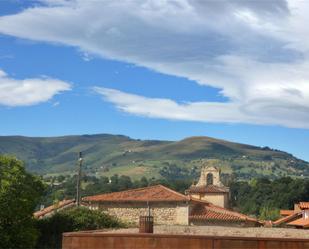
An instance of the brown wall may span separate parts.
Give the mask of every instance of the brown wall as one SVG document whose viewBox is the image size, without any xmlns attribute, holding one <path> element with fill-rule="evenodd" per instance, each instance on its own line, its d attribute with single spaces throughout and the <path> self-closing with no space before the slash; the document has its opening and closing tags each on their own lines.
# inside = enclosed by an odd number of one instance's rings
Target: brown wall
<svg viewBox="0 0 309 249">
<path fill-rule="evenodd" d="M 63 249 L 309 249 L 309 239 L 305 240 L 295 239 L 256 238 L 234 237 L 215 237 L 205 236 L 183 235 L 144 234 L 120 234 L 96 233 L 79 232 L 75 233 L 67 233 L 63 235 Z"/>
</svg>

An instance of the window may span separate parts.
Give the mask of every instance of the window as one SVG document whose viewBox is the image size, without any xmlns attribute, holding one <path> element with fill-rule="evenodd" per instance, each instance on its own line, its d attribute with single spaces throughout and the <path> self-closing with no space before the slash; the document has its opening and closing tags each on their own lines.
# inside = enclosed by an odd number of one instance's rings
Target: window
<svg viewBox="0 0 309 249">
<path fill-rule="evenodd" d="M 207 180 L 206 184 L 209 185 L 213 185 L 213 174 L 212 173 L 208 173 L 207 176 Z"/>
</svg>

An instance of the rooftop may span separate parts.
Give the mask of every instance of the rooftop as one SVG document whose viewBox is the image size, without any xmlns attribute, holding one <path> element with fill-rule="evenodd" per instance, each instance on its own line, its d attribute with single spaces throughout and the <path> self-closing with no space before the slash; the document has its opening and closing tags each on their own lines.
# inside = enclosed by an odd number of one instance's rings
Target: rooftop
<svg viewBox="0 0 309 249">
<path fill-rule="evenodd" d="M 202 220 L 231 221 L 248 221 L 257 222 L 258 224 L 258 220 L 243 214 L 226 209 L 212 204 L 208 204 L 204 205 L 196 205 L 193 209 L 189 217 L 190 220 Z"/>
<path fill-rule="evenodd" d="M 214 185 L 206 185 L 202 186 L 191 186 L 187 191 L 187 193 L 228 193 L 229 191 L 230 190 L 226 187 L 222 187 Z"/>
<path fill-rule="evenodd" d="M 300 209 L 309 209 L 309 202 L 300 202 L 299 205 Z"/>
<path fill-rule="evenodd" d="M 295 220 L 287 224 L 288 225 L 296 226 L 298 227 L 309 228 L 309 219 L 300 218 L 300 219 Z"/>
<path fill-rule="evenodd" d="M 69 199 L 71 200 L 63 200 L 53 205 L 47 207 L 43 209 L 38 211 L 33 214 L 35 218 L 41 218 L 54 212 L 61 209 L 75 205 L 75 200 L 73 199 Z"/>
<path fill-rule="evenodd" d="M 284 223 L 290 222 L 302 216 L 302 213 L 300 212 L 296 212 L 294 213 L 293 213 L 287 216 L 280 218 L 272 223 L 275 225 L 280 225 Z"/>
<path fill-rule="evenodd" d="M 91 202 L 180 202 L 189 201 L 190 198 L 173 190 L 166 187 L 162 185 L 154 185 L 156 186 L 151 186 L 143 188 L 134 189 L 125 191 L 109 193 L 92 196 L 84 197 L 82 201 Z"/>
<path fill-rule="evenodd" d="M 280 210 L 280 215 L 283 216 L 287 216 L 293 214 L 294 214 L 294 210 Z"/>
</svg>

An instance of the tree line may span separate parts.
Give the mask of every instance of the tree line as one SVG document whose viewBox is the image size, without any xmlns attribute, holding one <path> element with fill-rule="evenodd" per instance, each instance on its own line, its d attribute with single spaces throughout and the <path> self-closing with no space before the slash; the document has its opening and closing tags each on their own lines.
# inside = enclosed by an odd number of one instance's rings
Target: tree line
<svg viewBox="0 0 309 249">
<path fill-rule="evenodd" d="M 38 220 L 34 218 L 33 213 L 37 209 L 42 201 L 42 198 L 49 188 L 43 183 L 39 177 L 27 173 L 22 162 L 11 157 L 0 156 L 0 248 L 11 249 L 27 248 L 42 249 L 61 249 L 61 240 L 63 232 L 106 228 L 113 227 L 121 227 L 124 225 L 113 217 L 102 213 L 98 211 L 90 210 L 86 208 L 74 208 L 69 210 L 61 211 L 54 215 L 45 219 Z"/>
<path fill-rule="evenodd" d="M 309 201 L 309 179 L 294 179 L 290 177 L 284 177 L 273 180 L 264 177 L 264 178 L 253 179 L 249 182 L 241 181 L 234 181 L 230 183 L 231 197 L 231 203 L 232 207 L 244 213 L 254 215 L 264 220 L 271 219 L 275 219 L 279 217 L 279 209 L 293 209 L 295 203 L 302 201 Z"/>
</svg>

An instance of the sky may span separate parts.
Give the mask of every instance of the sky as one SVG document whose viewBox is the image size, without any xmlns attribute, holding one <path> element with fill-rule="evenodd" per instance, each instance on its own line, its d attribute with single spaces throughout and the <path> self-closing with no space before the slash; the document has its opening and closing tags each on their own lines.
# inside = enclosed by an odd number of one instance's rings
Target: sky
<svg viewBox="0 0 309 249">
<path fill-rule="evenodd" d="M 232 141 L 284 150 L 302 159 L 309 160 L 309 37 L 309 2 L 304 0 L 272 0 L 268 1 L 240 0 L 123 0 L 119 1 L 105 0 L 27 0 L 0 0 L 0 135 L 51 136 L 106 133 L 127 135 L 133 138 L 146 139 L 179 140 L 189 136 L 208 136 Z"/>
</svg>

